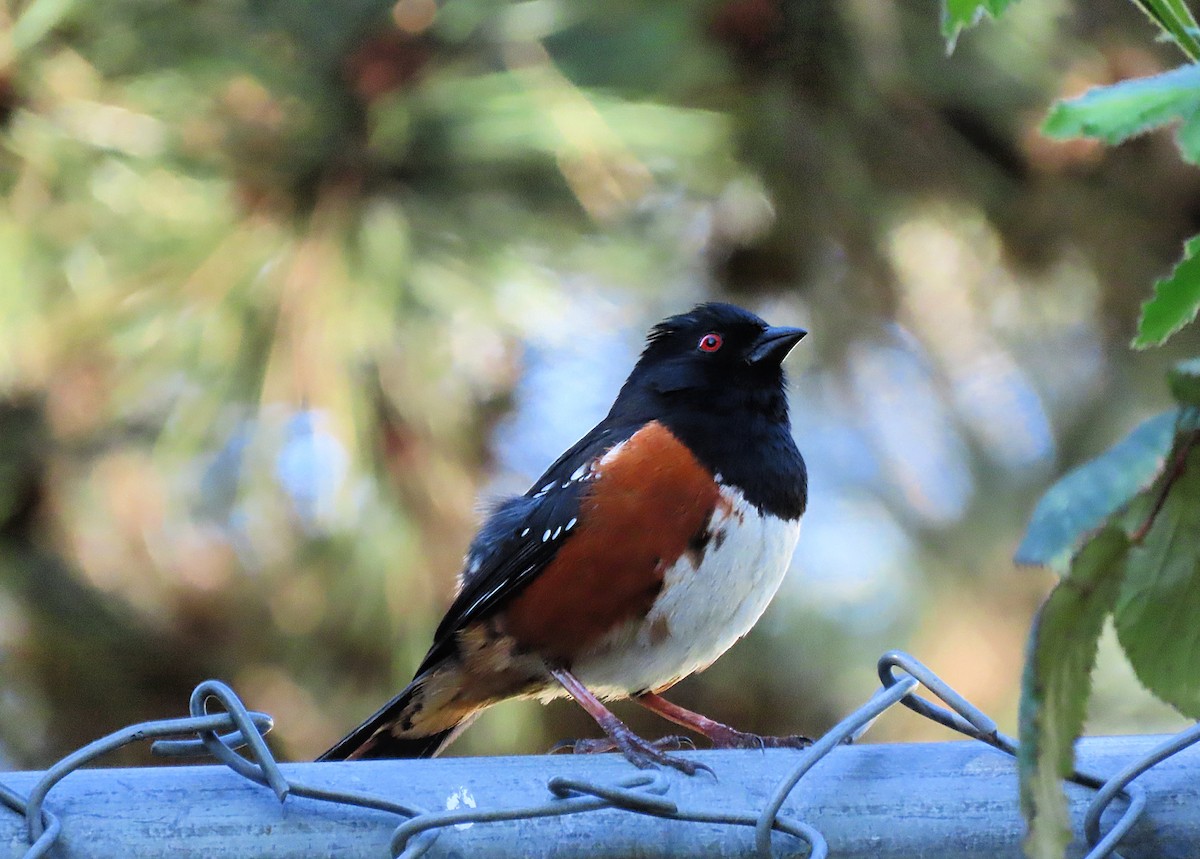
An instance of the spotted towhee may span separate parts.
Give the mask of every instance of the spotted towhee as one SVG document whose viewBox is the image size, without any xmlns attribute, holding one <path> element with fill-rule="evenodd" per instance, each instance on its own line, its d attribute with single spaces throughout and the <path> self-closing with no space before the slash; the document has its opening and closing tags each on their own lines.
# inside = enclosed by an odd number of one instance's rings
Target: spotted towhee
<svg viewBox="0 0 1200 859">
<path fill-rule="evenodd" d="M 584 748 L 618 748 L 638 767 L 658 762 L 692 773 L 698 765 L 670 756 L 632 732 L 604 706 L 601 699 L 631 698 L 668 719 L 707 736 L 719 747 L 805 744 L 804 737 L 763 738 L 741 732 L 665 701 L 658 693 L 709 665 L 753 626 L 775 594 L 791 558 L 807 496 L 806 468 L 790 432 L 781 361 L 806 332 L 800 328 L 772 327 L 752 313 L 728 304 L 708 303 L 654 326 L 641 356 L 605 419 L 553 463 L 526 494 L 502 502 L 486 520 L 467 552 L 457 594 L 411 684 L 319 760 L 435 756 L 485 708 L 509 698 L 572 696 L 601 726 L 609 738 Z"/>
</svg>

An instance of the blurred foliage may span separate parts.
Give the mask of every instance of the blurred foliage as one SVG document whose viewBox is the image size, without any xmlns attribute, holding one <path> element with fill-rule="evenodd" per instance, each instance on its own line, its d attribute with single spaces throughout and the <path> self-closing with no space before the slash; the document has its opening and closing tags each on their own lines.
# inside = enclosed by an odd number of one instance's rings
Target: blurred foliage
<svg viewBox="0 0 1200 859">
<path fill-rule="evenodd" d="M 1034 859 L 1061 859 L 1073 837 L 1062 780 L 1074 774 L 1074 745 L 1084 729 L 1092 675 L 1107 619 L 1111 616 L 1118 641 L 1144 688 L 1187 717 L 1200 719 L 1200 687 L 1192 669 L 1200 655 L 1197 596 L 1200 592 L 1200 358 L 1192 358 L 1172 368 L 1167 379 L 1178 408 L 1145 422 L 1108 452 L 1060 480 L 1040 501 L 1015 557 L 1017 562 L 1055 566 L 1063 575 L 1034 618 L 1021 688 L 1019 766 L 1022 807 L 1029 825 L 1025 852 Z M 1149 130 L 1177 122 L 1176 142 L 1186 160 L 1197 164 L 1195 120 L 1200 27 L 1182 0 L 1133 0 L 1191 62 L 1171 71 L 1101 86 L 1055 105 L 1042 128 L 1056 138 L 1094 137 L 1114 145 Z M 1200 307 L 1200 280 L 1195 256 L 1200 236 L 1193 236 L 1185 246 L 1185 257 L 1170 275 L 1156 282 L 1154 296 L 1144 305 L 1133 347 L 1157 347 L 1194 320 Z M 996 9 L 980 1 L 973 20 Z M 950 45 L 958 31 L 946 36 Z"/>
<path fill-rule="evenodd" d="M 1086 459 L 1169 402 L 1157 378 L 1194 338 L 1134 360 L 1125 351 L 1143 284 L 1167 269 L 1200 213 L 1200 184 L 1155 134 L 1109 153 L 1088 140 L 1056 145 L 1036 132 L 1051 99 L 1166 67 L 1165 48 L 1147 44 L 1148 24 L 1125 2 L 1018 4 L 947 56 L 924 0 L 691 0 L 682 3 L 458 0 L 339 3 L 30 0 L 0 7 L 0 748 L 13 762 L 35 766 L 124 723 L 181 712 L 193 683 L 217 675 L 278 720 L 275 739 L 290 756 L 314 755 L 403 684 L 426 646 L 476 519 L 475 500 L 534 477 L 514 461 L 545 465 L 597 416 L 579 404 L 610 396 L 586 367 L 621 377 L 647 324 L 700 298 L 719 294 L 814 331 L 796 365 L 796 429 L 813 470 L 813 502 L 795 571 L 761 629 L 674 697 L 749 730 L 814 733 L 870 688 L 874 656 L 904 643 L 1002 721 L 1015 721 L 1022 638 L 1047 581 L 1014 574 L 1008 562 L 1025 512 L 1058 471 Z M 511 704 L 480 720 L 455 751 L 534 751 L 594 729 L 574 708 Z M 901 718 L 880 727 L 883 737 L 923 737 L 927 727 Z M 664 727 L 633 713 L 630 724 L 653 735 Z M 567 415 L 552 442 L 535 434 Z"/>
</svg>

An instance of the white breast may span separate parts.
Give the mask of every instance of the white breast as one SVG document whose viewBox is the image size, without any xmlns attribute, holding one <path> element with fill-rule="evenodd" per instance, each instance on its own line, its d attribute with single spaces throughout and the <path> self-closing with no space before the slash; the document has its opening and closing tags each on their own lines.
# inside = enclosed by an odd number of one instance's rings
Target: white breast
<svg viewBox="0 0 1200 859">
<path fill-rule="evenodd" d="M 618 698 L 642 691 L 660 689 L 706 667 L 753 627 L 775 594 L 790 563 L 799 532 L 799 523 L 763 514 L 747 503 L 738 490 L 722 486 L 723 505 L 718 506 L 707 528 L 710 539 L 702 555 L 683 554 L 665 573 L 660 595 L 646 620 L 631 622 L 609 635 L 593 652 L 577 660 L 572 669 L 580 681 L 601 698 Z"/>
</svg>

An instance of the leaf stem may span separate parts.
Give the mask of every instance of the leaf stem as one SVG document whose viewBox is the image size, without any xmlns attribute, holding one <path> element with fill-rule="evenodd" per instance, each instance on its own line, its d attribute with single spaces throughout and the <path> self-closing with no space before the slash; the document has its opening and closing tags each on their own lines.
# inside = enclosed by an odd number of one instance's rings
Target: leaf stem
<svg viewBox="0 0 1200 859">
<path fill-rule="evenodd" d="M 1131 543 L 1138 544 L 1142 542 L 1153 525 L 1156 518 L 1164 504 L 1170 489 L 1179 478 L 1186 470 L 1187 458 L 1193 448 L 1200 440 L 1200 429 L 1195 429 L 1188 432 L 1175 450 L 1175 454 L 1168 469 L 1165 473 L 1163 482 L 1152 508 L 1144 521 L 1130 537 Z"/>
</svg>

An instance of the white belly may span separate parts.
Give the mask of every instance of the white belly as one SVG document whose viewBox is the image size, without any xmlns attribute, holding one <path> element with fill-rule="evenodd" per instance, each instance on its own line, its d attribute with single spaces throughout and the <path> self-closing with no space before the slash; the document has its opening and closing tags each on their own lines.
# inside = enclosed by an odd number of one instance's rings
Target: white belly
<svg viewBox="0 0 1200 859">
<path fill-rule="evenodd" d="M 712 535 L 697 567 L 694 558 L 685 552 L 664 574 L 663 587 L 647 619 L 630 623 L 610 635 L 589 654 L 576 660 L 572 667 L 576 678 L 601 698 L 619 698 L 643 691 L 661 689 L 707 666 L 752 628 L 773 598 L 789 566 L 799 532 L 799 521 L 790 521 L 759 513 L 732 487 L 722 487 L 722 495 L 729 505 L 717 507 L 707 531 Z"/>
</svg>

